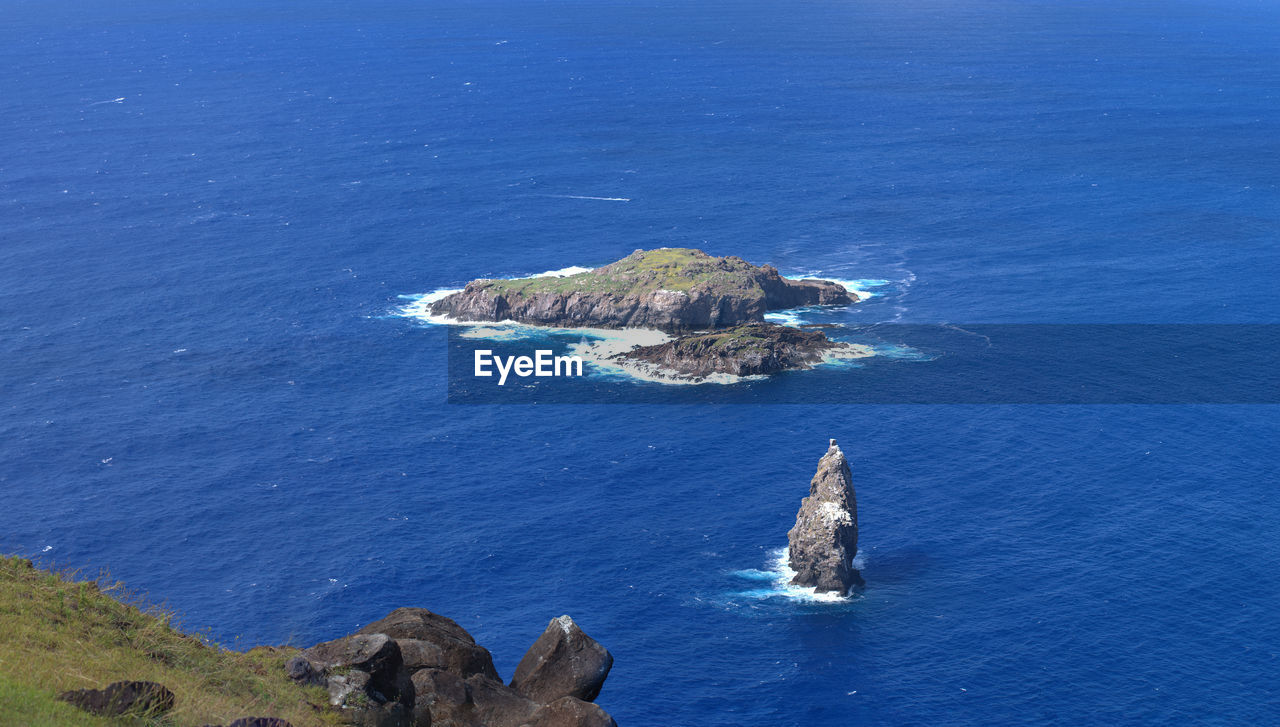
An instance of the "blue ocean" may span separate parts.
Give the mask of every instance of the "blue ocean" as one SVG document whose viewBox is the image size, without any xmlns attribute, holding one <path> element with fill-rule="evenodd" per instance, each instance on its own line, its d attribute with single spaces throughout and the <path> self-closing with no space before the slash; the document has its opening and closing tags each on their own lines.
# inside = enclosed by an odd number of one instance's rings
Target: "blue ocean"
<svg viewBox="0 0 1280 727">
<path fill-rule="evenodd" d="M 227 647 L 314 642 L 338 637 L 405 604 L 452 616 L 491 651 L 504 678 L 551 618 L 567 612 L 617 660 L 598 702 L 623 725 L 816 727 L 854 725 L 1259 725 L 1280 723 L 1280 473 L 1275 405 L 863 405 L 821 399 L 832 376 L 857 377 L 862 369 L 786 373 L 777 383 L 742 382 L 737 404 L 707 402 L 697 386 L 664 390 L 664 403 L 460 404 L 447 400 L 448 330 L 403 313 L 420 296 L 480 277 L 514 277 L 612 262 L 639 248 L 688 247 L 865 285 L 872 298 L 831 316 L 868 324 L 1275 324 L 1280 266 L 1280 4 L 1258 0 L 1140 2 L 1010 0 L 594 1 L 473 0 L 9 2 L 0 14 L 0 549 L 94 576 L 103 569 Z M 829 437 L 849 455 L 858 492 L 864 589 L 848 600 L 821 600 L 780 584 L 776 560 Z M 768 385 L 800 390 L 805 405 L 752 399 Z M 1044 350 L 1045 371 L 1072 351 Z"/>
</svg>

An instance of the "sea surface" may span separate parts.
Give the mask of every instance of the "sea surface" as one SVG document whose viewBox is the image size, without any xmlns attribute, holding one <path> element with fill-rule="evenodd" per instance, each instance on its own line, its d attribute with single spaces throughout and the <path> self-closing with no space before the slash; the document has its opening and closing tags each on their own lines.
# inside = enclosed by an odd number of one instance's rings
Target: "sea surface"
<svg viewBox="0 0 1280 727">
<path fill-rule="evenodd" d="M 1259 725 L 1280 723 L 1280 473 L 1275 405 L 856 405 L 820 402 L 829 371 L 785 375 L 807 405 L 675 403 L 447 404 L 448 330 L 402 314 L 408 301 L 471 279 L 601 265 L 641 248 L 682 245 L 868 285 L 874 297 L 838 315 L 871 324 L 1276 324 L 1280 218 L 1280 5 L 1262 1 L 1044 2 L 1039 0 L 516 2 L 7 1 L 0 5 L 0 549 L 94 576 L 103 568 L 227 646 L 314 642 L 340 636 L 398 606 L 420 605 L 453 617 L 491 650 L 504 677 L 551 618 L 567 612 L 616 656 L 599 701 L 622 725 L 796 727 L 854 725 Z M 777 554 L 829 437 L 850 455 L 859 501 L 864 589 L 850 600 L 822 600 L 778 584 Z M 1045 349 L 1045 367 L 1072 354 Z"/>
</svg>

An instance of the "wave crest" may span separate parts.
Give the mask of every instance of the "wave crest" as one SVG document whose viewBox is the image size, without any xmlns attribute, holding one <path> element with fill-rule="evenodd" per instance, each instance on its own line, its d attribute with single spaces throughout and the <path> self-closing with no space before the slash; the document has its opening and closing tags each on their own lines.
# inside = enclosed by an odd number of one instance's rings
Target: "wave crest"
<svg viewBox="0 0 1280 727">
<path fill-rule="evenodd" d="M 788 550 L 784 547 L 770 552 L 770 558 L 765 569 L 749 569 L 732 572 L 735 577 L 769 585 L 738 592 L 734 595 L 761 600 L 778 598 L 807 603 L 849 603 L 851 596 L 828 592 L 819 593 L 812 587 L 796 586 L 789 583 L 796 573 L 788 564 Z M 865 567 L 866 559 L 864 551 L 859 550 L 853 561 L 854 567 L 860 570 Z"/>
</svg>

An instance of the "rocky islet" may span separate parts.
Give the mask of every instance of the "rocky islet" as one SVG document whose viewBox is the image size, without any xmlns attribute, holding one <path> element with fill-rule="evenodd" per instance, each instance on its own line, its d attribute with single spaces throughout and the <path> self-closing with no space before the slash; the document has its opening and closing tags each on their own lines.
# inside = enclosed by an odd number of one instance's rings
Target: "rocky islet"
<svg viewBox="0 0 1280 727">
<path fill-rule="evenodd" d="M 851 588 L 863 584 L 863 579 L 853 564 L 858 544 L 858 521 L 856 497 L 848 461 L 835 439 L 831 439 L 828 450 L 820 460 L 817 470 L 810 483 L 809 495 L 803 499 L 794 525 L 788 534 L 788 563 L 795 573 L 791 585 L 813 587 L 817 592 L 847 594 Z"/>
</svg>

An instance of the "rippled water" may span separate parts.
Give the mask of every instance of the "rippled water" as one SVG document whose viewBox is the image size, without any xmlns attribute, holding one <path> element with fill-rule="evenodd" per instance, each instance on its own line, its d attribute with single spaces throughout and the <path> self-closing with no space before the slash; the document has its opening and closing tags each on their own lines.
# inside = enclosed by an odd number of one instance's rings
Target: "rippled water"
<svg viewBox="0 0 1280 727">
<path fill-rule="evenodd" d="M 0 28 L 0 277 L 0 546 L 60 566 L 109 570 L 228 643 L 312 642 L 342 634 L 401 605 L 423 605 L 455 618 L 488 646 L 505 676 L 550 618 L 567 612 L 615 653 L 616 666 L 599 700 L 622 724 L 696 725 L 997 724 L 1263 724 L 1276 721 L 1279 632 L 1273 406 L 446 405 L 444 329 L 396 315 L 409 297 L 491 276 L 601 265 L 641 247 L 681 245 L 869 285 L 875 296 L 845 314 L 851 321 L 918 323 L 1274 323 L 1278 186 L 1275 9 L 1268 5 L 996 2 L 412 3 L 21 4 Z M 814 602 L 776 587 L 773 563 L 829 436 L 849 453 L 857 482 L 866 590 L 851 602 Z M 796 375 L 784 386 L 809 388 L 822 378 Z"/>
</svg>

